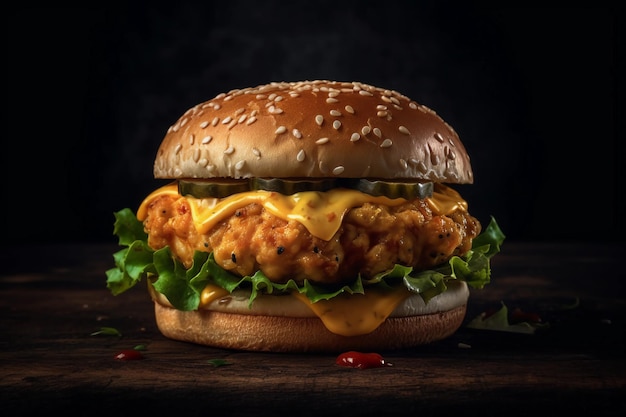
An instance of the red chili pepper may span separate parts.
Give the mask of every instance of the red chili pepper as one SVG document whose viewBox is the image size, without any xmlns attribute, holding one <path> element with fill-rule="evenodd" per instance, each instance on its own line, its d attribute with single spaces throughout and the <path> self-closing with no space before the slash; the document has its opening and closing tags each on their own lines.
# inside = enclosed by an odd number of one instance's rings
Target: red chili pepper
<svg viewBox="0 0 626 417">
<path fill-rule="evenodd" d="M 336 359 L 336 364 L 342 366 L 362 369 L 379 367 L 392 366 L 392 364 L 388 363 L 380 354 L 374 353 L 364 353 L 353 351 L 349 351 L 339 355 Z"/>
<path fill-rule="evenodd" d="M 137 360 L 144 359 L 144 356 L 138 350 L 130 349 L 126 349 L 121 351 L 114 357 L 114 359 L 121 360 Z"/>
</svg>

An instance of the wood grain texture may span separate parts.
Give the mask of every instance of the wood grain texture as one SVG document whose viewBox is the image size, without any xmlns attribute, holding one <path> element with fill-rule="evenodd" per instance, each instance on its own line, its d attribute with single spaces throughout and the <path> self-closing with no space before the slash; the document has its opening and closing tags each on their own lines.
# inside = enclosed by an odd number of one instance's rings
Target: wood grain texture
<svg viewBox="0 0 626 417">
<path fill-rule="evenodd" d="M 0 402 L 11 415 L 58 412 L 68 415 L 112 415 L 163 414 L 259 416 L 285 413 L 303 415 L 358 415 L 478 413 L 526 416 L 530 413 L 593 411 L 593 415 L 622 415 L 626 409 L 626 370 L 624 332 L 624 273 L 619 269 L 622 245 L 598 245 L 507 243 L 501 255 L 493 260 L 493 282 L 482 290 L 472 290 L 465 323 L 483 311 L 505 302 L 510 309 L 517 307 L 540 313 L 551 328 L 533 335 L 473 330 L 464 326 L 448 339 L 414 349 L 381 353 L 391 367 L 361 370 L 336 366 L 335 355 L 250 353 L 210 348 L 167 339 L 158 332 L 153 314 L 154 309 L 146 288 L 141 285 L 117 298 L 106 290 L 104 271 L 112 266 L 114 246 L 42 246 L 40 263 L 20 262 L 33 248 L 14 248 L 2 256 L 7 267 L 0 277 Z M 144 360 L 118 361 L 113 358 L 119 351 L 145 344 Z M 121 336 L 90 335 L 105 326 L 119 329 Z M 227 366 L 213 366 L 213 359 L 227 360 Z"/>
</svg>

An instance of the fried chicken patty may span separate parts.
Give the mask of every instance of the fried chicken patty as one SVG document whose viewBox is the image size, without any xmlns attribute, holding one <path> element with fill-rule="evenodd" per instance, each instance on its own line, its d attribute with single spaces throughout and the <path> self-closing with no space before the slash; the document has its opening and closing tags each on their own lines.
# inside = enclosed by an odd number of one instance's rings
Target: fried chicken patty
<svg viewBox="0 0 626 417">
<path fill-rule="evenodd" d="M 149 205 L 144 227 L 149 236 L 148 243 L 154 250 L 170 245 L 172 253 L 187 267 L 191 266 L 194 250 L 213 252 L 216 262 L 225 269 L 242 276 L 251 275 L 260 270 L 273 282 L 283 283 L 292 278 L 300 284 L 306 279 L 316 284 L 339 284 L 353 281 L 357 275 L 368 278 L 393 268 L 396 263 L 422 270 L 443 263 L 455 255 L 462 255 L 471 248 L 472 239 L 479 234 L 481 227 L 479 221 L 461 208 L 447 215 L 435 215 L 424 200 L 416 199 L 394 207 L 370 203 L 350 209 L 345 215 L 341 227 L 330 240 L 326 241 L 314 236 L 300 223 L 294 220 L 287 221 L 272 214 L 259 204 L 253 203 L 243 207 L 204 234 L 199 234 L 195 228 L 188 202 L 184 197 L 162 195 L 152 201 Z"/>
</svg>

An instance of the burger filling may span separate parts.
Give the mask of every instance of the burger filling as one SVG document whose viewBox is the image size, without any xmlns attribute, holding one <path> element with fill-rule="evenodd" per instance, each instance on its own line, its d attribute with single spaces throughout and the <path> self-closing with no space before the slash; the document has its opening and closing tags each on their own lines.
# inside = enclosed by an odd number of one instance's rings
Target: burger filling
<svg viewBox="0 0 626 417">
<path fill-rule="evenodd" d="M 315 284 L 341 284 L 351 282 L 358 276 L 367 279 L 394 268 L 397 264 L 420 270 L 432 268 L 468 252 L 472 246 L 472 240 L 482 231 L 479 221 L 468 213 L 460 196 L 447 187 L 439 184 L 433 198 L 406 200 L 393 206 L 374 201 L 347 208 L 338 228 L 329 240 L 317 237 L 299 221 L 275 215 L 262 204 L 255 202 L 236 207 L 234 211 L 206 231 L 199 231 L 192 214 L 191 199 L 174 193 L 161 193 L 146 201 L 144 227 L 148 237 L 148 245 L 155 250 L 166 247 L 188 268 L 192 265 L 195 251 L 212 252 L 216 263 L 225 270 L 242 277 L 261 271 L 271 282 L 282 283 L 292 280 L 301 285 L 305 280 Z M 455 196 L 458 204 L 446 205 L 443 210 L 437 196 Z"/>
</svg>

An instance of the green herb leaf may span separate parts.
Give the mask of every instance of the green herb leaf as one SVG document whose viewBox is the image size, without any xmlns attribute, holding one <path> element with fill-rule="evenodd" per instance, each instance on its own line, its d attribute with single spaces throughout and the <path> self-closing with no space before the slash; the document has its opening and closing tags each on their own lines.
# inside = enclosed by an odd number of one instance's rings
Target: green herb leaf
<svg viewBox="0 0 626 417">
<path fill-rule="evenodd" d="M 116 329 L 111 327 L 101 327 L 98 331 L 91 333 L 91 336 L 102 335 L 112 336 L 116 336 L 120 337 L 122 336 L 120 332 Z"/>
<path fill-rule="evenodd" d="M 209 364 L 215 367 L 230 365 L 231 363 L 223 359 L 211 359 L 207 361 Z"/>
</svg>

